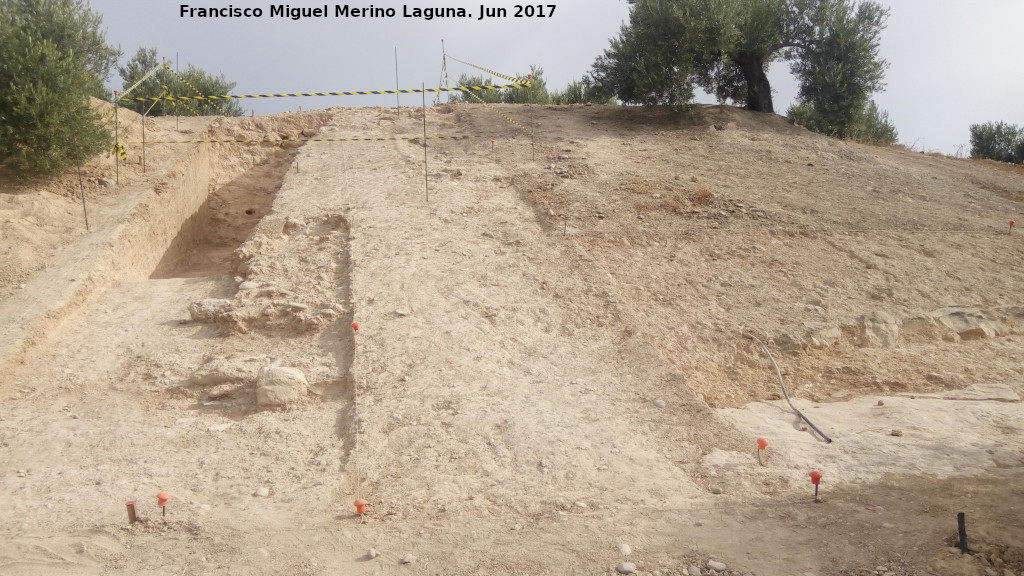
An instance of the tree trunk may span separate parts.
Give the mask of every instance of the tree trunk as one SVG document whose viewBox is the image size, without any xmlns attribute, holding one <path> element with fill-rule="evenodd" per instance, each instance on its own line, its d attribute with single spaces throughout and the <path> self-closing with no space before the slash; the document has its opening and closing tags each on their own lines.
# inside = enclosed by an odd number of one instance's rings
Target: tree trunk
<svg viewBox="0 0 1024 576">
<path fill-rule="evenodd" d="M 741 52 L 735 59 L 735 63 L 740 67 L 747 86 L 747 108 L 754 111 L 774 113 L 770 83 L 765 73 L 762 58 Z"/>
</svg>

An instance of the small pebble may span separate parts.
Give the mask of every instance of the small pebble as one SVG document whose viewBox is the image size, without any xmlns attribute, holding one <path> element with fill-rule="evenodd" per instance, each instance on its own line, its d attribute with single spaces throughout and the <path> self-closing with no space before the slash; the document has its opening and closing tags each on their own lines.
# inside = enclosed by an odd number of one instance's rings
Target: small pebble
<svg viewBox="0 0 1024 576">
<path fill-rule="evenodd" d="M 374 548 L 370 548 L 367 554 L 368 558 L 374 559 L 378 556 L 378 552 Z"/>
<path fill-rule="evenodd" d="M 723 489 L 717 486 L 713 486 L 710 490 L 712 494 L 714 494 L 718 495 L 723 493 Z"/>
<path fill-rule="evenodd" d="M 415 562 L 416 561 L 416 557 L 412 554 L 407 554 L 400 560 L 401 564 L 411 564 Z"/>
<path fill-rule="evenodd" d="M 653 402 L 654 406 L 658 408 L 662 409 L 666 407 L 666 402 L 663 400 L 659 399 L 655 399 Z"/>
<path fill-rule="evenodd" d="M 624 543 L 619 545 L 619 550 L 622 555 L 626 556 L 630 555 L 632 551 L 631 547 L 627 544 Z"/>
<path fill-rule="evenodd" d="M 713 570 L 720 572 L 727 570 L 727 565 L 718 561 L 712 560 L 708 562 L 708 567 Z"/>
<path fill-rule="evenodd" d="M 696 566 L 690 565 L 687 571 L 687 573 L 691 576 L 702 576 L 702 572 L 700 568 Z"/>
<path fill-rule="evenodd" d="M 584 502 L 580 501 L 576 501 L 575 503 L 574 501 L 574 506 L 585 509 L 586 507 L 587 509 L 587 504 Z"/>
<path fill-rule="evenodd" d="M 616 571 L 621 574 L 627 575 L 635 573 L 636 569 L 636 564 L 629 562 L 622 562 L 617 566 Z"/>
<path fill-rule="evenodd" d="M 269 497 L 269 492 L 270 494 L 269 488 L 265 487 L 260 487 L 256 489 L 253 495 L 257 497 Z"/>
</svg>

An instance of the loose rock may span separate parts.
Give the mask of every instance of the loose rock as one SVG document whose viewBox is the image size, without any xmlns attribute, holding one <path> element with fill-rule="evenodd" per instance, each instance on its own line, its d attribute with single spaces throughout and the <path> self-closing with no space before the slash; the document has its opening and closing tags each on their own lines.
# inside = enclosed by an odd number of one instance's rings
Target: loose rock
<svg viewBox="0 0 1024 576">
<path fill-rule="evenodd" d="M 709 560 L 708 563 L 708 568 L 720 572 L 727 570 L 727 565 L 721 562 L 713 560 Z"/>
<path fill-rule="evenodd" d="M 302 371 L 296 368 L 278 366 L 271 364 L 260 369 L 256 381 L 257 403 L 262 406 L 284 406 L 295 402 L 305 396 L 308 390 L 308 383 Z"/>
<path fill-rule="evenodd" d="M 627 544 L 624 543 L 619 545 L 619 550 L 622 555 L 626 556 L 630 555 L 632 551 L 631 547 Z"/>
<path fill-rule="evenodd" d="M 370 548 L 367 554 L 367 555 L 370 559 L 374 559 L 378 556 L 378 552 L 374 548 Z"/>
<path fill-rule="evenodd" d="M 198 386 L 214 386 L 226 383 L 232 383 L 251 382 L 256 374 L 256 365 L 248 364 L 247 359 L 226 357 L 206 357 L 202 364 L 193 374 L 190 379 L 191 383 Z"/>
<path fill-rule="evenodd" d="M 412 554 L 407 554 L 400 560 L 401 564 L 411 564 L 415 562 L 416 561 L 416 557 Z"/>
<path fill-rule="evenodd" d="M 653 402 L 654 406 L 655 406 L 662 409 L 666 407 L 666 402 L 663 400 L 659 399 L 655 399 Z"/>
<path fill-rule="evenodd" d="M 189 304 L 189 312 L 192 320 L 199 322 L 214 322 L 232 308 L 232 301 L 227 299 L 205 299 Z"/>
<path fill-rule="evenodd" d="M 269 497 L 270 492 L 269 488 L 265 487 L 258 487 L 252 496 L 267 498 L 265 497 Z"/>
<path fill-rule="evenodd" d="M 636 569 L 636 564 L 629 562 L 622 562 L 617 566 L 616 571 L 621 574 L 625 574 L 626 575 L 635 573 Z"/>
<path fill-rule="evenodd" d="M 702 576 L 702 572 L 700 568 L 696 566 L 692 565 L 688 567 L 687 573 L 691 576 Z"/>
</svg>

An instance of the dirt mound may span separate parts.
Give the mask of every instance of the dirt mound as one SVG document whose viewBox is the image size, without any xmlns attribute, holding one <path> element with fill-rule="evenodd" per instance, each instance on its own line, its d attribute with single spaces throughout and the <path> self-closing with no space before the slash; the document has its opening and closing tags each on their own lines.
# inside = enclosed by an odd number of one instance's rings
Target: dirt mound
<svg viewBox="0 0 1024 576">
<path fill-rule="evenodd" d="M 120 166 L 126 184 L 92 195 L 96 229 L 68 235 L 41 226 L 43 216 L 73 227 L 75 198 L 34 188 L 0 196 L 8 210 L 2 247 L 12 264 L 0 320 L 22 333 L 17 354 L 4 358 L 0 493 L 5 494 L 3 565 L 15 571 L 215 573 L 241 569 L 260 574 L 413 571 L 432 573 L 716 573 L 722 575 L 984 573 L 1019 569 L 1019 512 L 1005 504 L 1024 489 L 1020 402 L 1024 389 L 1020 290 L 1024 242 L 1004 224 L 1020 217 L 1023 177 L 992 165 L 831 140 L 774 117 L 727 107 L 697 107 L 691 112 L 591 106 L 545 107 L 446 105 L 423 110 L 365 108 L 214 121 L 182 133 L 173 118 L 147 120 L 147 162 Z M 826 444 L 784 401 L 772 362 L 750 336 L 768 343 L 794 404 L 834 441 Z M 977 554 L 960 556 L 949 551 L 957 511 L 966 511 Z M 145 522 L 127 526 L 123 501 L 136 499 Z M 155 144 L 162 139 L 251 140 L 255 143 Z M 814 503 L 808 471 L 822 471 L 821 503 Z M 141 143 L 141 130 L 127 114 L 126 141 Z M 149 498 L 170 491 L 166 519 Z M 756 437 L 771 441 L 759 462 Z M 355 514 L 356 499 L 369 501 L 366 514 Z M 95 177 L 111 178 L 100 162 Z"/>
</svg>

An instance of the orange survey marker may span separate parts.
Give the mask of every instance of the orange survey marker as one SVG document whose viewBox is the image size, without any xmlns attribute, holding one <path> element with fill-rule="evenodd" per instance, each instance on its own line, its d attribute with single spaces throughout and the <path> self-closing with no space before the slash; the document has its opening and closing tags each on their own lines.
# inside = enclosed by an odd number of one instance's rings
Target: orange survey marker
<svg viewBox="0 0 1024 576">
<path fill-rule="evenodd" d="M 817 503 L 821 501 L 818 496 L 818 490 L 822 477 L 822 473 L 818 471 L 813 471 L 809 474 L 813 484 L 815 487 L 814 501 Z"/>
<path fill-rule="evenodd" d="M 770 442 L 765 438 L 762 437 L 757 439 L 758 452 L 757 453 L 758 457 L 758 461 L 760 465 L 765 466 L 761 459 L 761 452 L 767 448 Z"/>
<path fill-rule="evenodd" d="M 365 514 L 368 502 L 363 499 L 359 499 L 354 502 L 356 509 L 356 513 L 360 515 Z"/>
</svg>

